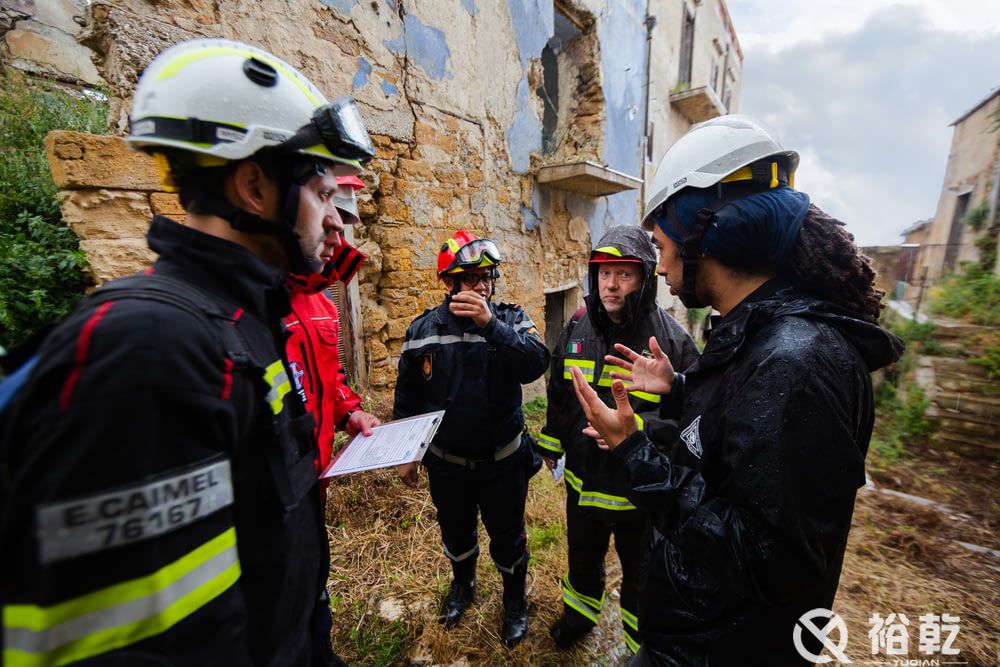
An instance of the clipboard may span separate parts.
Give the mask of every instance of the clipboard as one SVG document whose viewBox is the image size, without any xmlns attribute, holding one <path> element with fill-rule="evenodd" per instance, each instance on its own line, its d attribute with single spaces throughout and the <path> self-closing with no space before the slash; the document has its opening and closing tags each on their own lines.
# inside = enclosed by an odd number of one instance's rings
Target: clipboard
<svg viewBox="0 0 1000 667">
<path fill-rule="evenodd" d="M 336 456 L 322 472 L 319 478 L 328 478 L 368 470 L 399 465 L 421 460 L 426 452 L 445 414 L 444 409 L 381 424 L 372 428 L 372 436 L 365 436 L 360 433 L 352 437 L 341 449 Z"/>
</svg>

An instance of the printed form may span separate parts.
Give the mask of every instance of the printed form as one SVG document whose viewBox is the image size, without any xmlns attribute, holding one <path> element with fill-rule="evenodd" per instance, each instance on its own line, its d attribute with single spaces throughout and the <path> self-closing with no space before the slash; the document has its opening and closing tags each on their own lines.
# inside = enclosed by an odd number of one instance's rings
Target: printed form
<svg viewBox="0 0 1000 667">
<path fill-rule="evenodd" d="M 371 437 L 359 433 L 348 441 L 320 476 L 325 478 L 378 468 L 399 465 L 422 459 L 441 422 L 445 412 L 441 410 L 381 424 L 373 428 Z"/>
</svg>

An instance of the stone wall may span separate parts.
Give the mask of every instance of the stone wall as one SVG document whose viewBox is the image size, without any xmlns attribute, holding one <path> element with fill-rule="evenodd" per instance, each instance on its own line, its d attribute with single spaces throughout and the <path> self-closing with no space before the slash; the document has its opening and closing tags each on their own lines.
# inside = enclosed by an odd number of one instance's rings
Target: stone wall
<svg viewBox="0 0 1000 667">
<path fill-rule="evenodd" d="M 369 389 L 390 390 L 403 337 L 412 318 L 441 300 L 445 293 L 435 276 L 436 252 L 445 238 L 462 227 L 497 240 L 507 258 L 497 298 L 522 304 L 543 329 L 547 293 L 565 289 L 565 309 L 572 313 L 585 291 L 585 263 L 593 241 L 614 224 L 635 224 L 640 209 L 637 190 L 596 198 L 538 186 L 533 173 L 542 162 L 541 54 L 562 20 L 576 21 L 580 34 L 560 64 L 560 151 L 552 160 L 588 159 L 635 176 L 643 171 L 645 52 L 645 1 L 553 0 L 464 1 L 352 0 L 96 0 L 83 10 L 77 44 L 91 51 L 93 64 L 110 97 L 109 131 L 118 137 L 126 132 L 130 96 L 141 71 L 155 55 L 174 42 L 201 36 L 220 36 L 249 42 L 271 51 L 298 68 L 330 98 L 349 93 L 357 99 L 378 151 L 363 177 L 368 187 L 359 194 L 362 223 L 354 231 L 354 241 L 371 259 L 360 275 L 358 294 L 363 323 L 357 327 Z M 141 240 L 150 213 L 182 214 L 174 198 L 161 191 L 148 159 L 127 150 L 120 138 L 52 134 L 47 146 L 67 222 L 77 231 L 98 282 L 136 269 L 151 259 Z M 663 12 L 685 0 L 655 0 L 649 10 Z M 0 0 L 1 5 L 28 4 L 28 0 Z"/>
</svg>

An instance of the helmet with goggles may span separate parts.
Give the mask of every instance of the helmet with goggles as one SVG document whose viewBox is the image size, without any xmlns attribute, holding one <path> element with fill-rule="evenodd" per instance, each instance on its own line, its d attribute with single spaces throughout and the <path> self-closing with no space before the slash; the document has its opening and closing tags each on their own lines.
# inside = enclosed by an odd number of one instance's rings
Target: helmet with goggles
<svg viewBox="0 0 1000 667">
<path fill-rule="evenodd" d="M 375 153 L 353 99 L 344 96 L 331 103 L 296 69 L 270 53 L 243 43 L 221 39 L 196 39 L 177 44 L 157 56 L 141 75 L 133 100 L 130 133 L 126 140 L 133 148 L 153 153 L 160 149 L 173 149 L 203 155 L 202 166 L 213 166 L 225 161 L 249 158 L 263 149 L 276 148 L 317 157 L 337 164 L 338 175 L 358 174 Z"/>
<path fill-rule="evenodd" d="M 502 261 L 502 257 L 498 248 L 494 242 L 488 239 L 483 239 L 469 231 L 461 230 L 445 241 L 438 254 L 438 277 L 442 279 L 445 275 L 460 273 L 476 268 L 487 267 L 497 267 Z"/>
<path fill-rule="evenodd" d="M 274 236 L 281 242 L 288 259 L 288 270 L 299 275 L 319 271 L 318 258 L 305 256 L 296 231 L 301 189 L 314 177 L 330 173 L 339 176 L 358 175 L 363 164 L 374 156 L 374 149 L 353 100 L 346 96 L 331 103 L 296 69 L 268 52 L 243 43 L 221 39 L 197 39 L 174 45 L 155 58 L 141 75 L 133 100 L 129 145 L 154 156 L 166 189 L 179 191 L 186 210 L 219 217 L 243 232 Z M 253 160 L 276 185 L 280 196 L 278 220 L 267 220 L 228 201 L 221 183 L 231 162 Z"/>
</svg>

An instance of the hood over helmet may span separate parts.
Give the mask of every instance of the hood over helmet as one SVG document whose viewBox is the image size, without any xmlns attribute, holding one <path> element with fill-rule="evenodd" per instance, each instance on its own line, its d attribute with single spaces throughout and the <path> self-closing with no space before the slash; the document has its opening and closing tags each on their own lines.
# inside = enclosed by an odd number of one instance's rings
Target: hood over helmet
<svg viewBox="0 0 1000 667">
<path fill-rule="evenodd" d="M 590 292 L 585 298 L 588 314 L 595 328 L 601 331 L 609 331 L 616 328 L 624 329 L 630 327 L 637 318 L 649 312 L 656 307 L 655 301 L 657 286 L 655 269 L 657 261 L 656 251 L 648 233 L 633 225 L 621 225 L 608 230 L 600 239 L 591 254 L 588 269 Z M 598 288 L 598 272 L 602 263 L 617 259 L 621 261 L 637 261 L 641 266 L 641 283 L 640 288 L 625 297 L 624 317 L 621 325 L 615 325 L 610 319 L 600 299 Z"/>
</svg>

